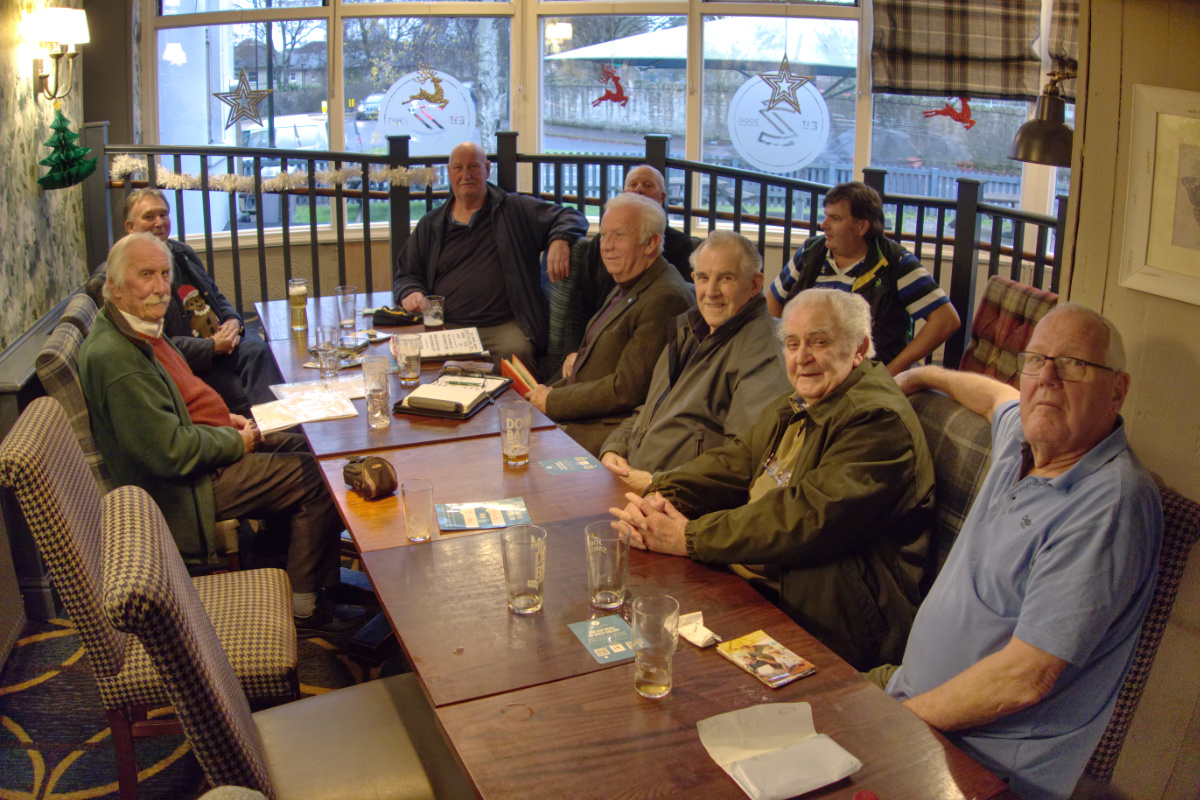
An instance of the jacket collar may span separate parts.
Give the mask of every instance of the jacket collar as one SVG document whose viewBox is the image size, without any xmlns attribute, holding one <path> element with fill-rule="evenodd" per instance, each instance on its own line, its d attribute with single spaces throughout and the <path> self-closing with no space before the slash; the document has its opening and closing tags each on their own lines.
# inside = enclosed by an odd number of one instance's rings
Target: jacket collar
<svg viewBox="0 0 1200 800">
<path fill-rule="evenodd" d="M 113 326 L 126 338 L 145 352 L 150 353 L 152 349 L 150 343 L 133 329 L 118 308 L 109 300 L 105 300 L 103 312 Z"/>
<path fill-rule="evenodd" d="M 791 395 L 789 405 L 781 411 L 781 415 L 790 417 L 800 413 L 806 413 L 814 423 L 821 423 L 831 416 L 842 397 L 871 371 L 876 368 L 883 368 L 876 362 L 865 358 L 858 366 L 853 369 L 842 383 L 832 392 L 813 404 L 804 404 L 795 394 Z"/>
</svg>

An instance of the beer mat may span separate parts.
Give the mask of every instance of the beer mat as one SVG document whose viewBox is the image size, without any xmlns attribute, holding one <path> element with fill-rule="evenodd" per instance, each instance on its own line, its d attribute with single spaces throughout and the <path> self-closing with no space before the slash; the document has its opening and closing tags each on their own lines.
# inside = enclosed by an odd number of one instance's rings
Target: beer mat
<svg viewBox="0 0 1200 800">
<path fill-rule="evenodd" d="M 766 685 L 775 688 L 814 673 L 817 668 L 810 662 L 794 653 L 760 630 L 747 635 L 717 644 L 717 651 L 729 660 L 754 676 Z"/>
<path fill-rule="evenodd" d="M 570 458 L 549 459 L 538 462 L 549 474 L 554 475 L 571 472 L 593 470 L 602 468 L 602 464 L 590 455 L 582 455 Z"/>
<path fill-rule="evenodd" d="M 569 624 L 571 630 L 598 663 L 607 663 L 631 659 L 635 656 L 631 645 L 632 633 L 628 624 L 618 613 L 598 618 Z"/>
<path fill-rule="evenodd" d="M 532 522 L 523 497 L 517 497 L 499 501 L 474 503 L 436 504 L 435 509 L 439 526 L 442 531 L 470 530 L 500 528 Z"/>
</svg>

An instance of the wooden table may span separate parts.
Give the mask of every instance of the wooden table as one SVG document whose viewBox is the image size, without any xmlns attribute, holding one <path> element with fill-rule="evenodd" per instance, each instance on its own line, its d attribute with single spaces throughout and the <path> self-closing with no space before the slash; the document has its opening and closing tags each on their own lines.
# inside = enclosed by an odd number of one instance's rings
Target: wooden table
<svg viewBox="0 0 1200 800">
<path fill-rule="evenodd" d="M 531 431 L 530 464 L 522 469 L 503 466 L 499 436 L 458 440 L 450 443 L 392 449 L 374 453 L 387 459 L 396 469 L 398 478 L 419 477 L 433 481 L 435 503 L 477 502 L 523 496 L 535 525 L 583 515 L 604 513 L 613 505 L 624 505 L 627 486 L 605 468 L 552 475 L 536 462 L 553 458 L 572 458 L 587 452 L 558 428 Z M 398 495 L 368 501 L 346 487 L 342 477 L 343 457 L 322 458 L 319 462 L 339 510 L 361 553 L 408 544 Z M 434 539 L 460 539 L 473 533 L 434 534 Z M 404 421 L 395 420 L 393 429 Z"/>
<path fill-rule="evenodd" d="M 665 591 L 680 600 L 681 612 L 703 611 L 707 627 L 726 639 L 761 629 L 818 666 L 818 673 L 773 691 L 711 649 L 701 650 L 682 640 L 674 662 L 675 689 L 662 701 L 648 701 L 633 692 L 633 662 L 597 664 L 570 631 L 567 624 L 605 613 L 587 607 L 583 525 L 599 516 L 545 524 L 548 534 L 545 602 L 541 613 L 522 618 L 507 612 L 498 531 L 413 547 L 366 552 L 362 562 L 448 737 L 482 797 L 743 797 L 741 791 L 712 760 L 699 742 L 695 723 L 709 716 L 765 702 L 811 702 L 818 731 L 830 735 L 865 764 L 862 772 L 812 797 L 846 797 L 867 787 L 883 798 L 993 798 L 1006 789 L 1004 784 L 865 679 L 736 576 L 680 558 L 634 551 L 631 558 L 629 597 Z"/>
<path fill-rule="evenodd" d="M 313 287 L 310 282 L 307 305 L 308 331 L 304 333 L 292 331 L 290 325 L 290 310 L 287 298 L 255 303 L 255 309 L 263 327 L 264 338 L 268 341 L 286 340 L 298 336 L 305 335 L 312 336 L 316 327 L 322 324 L 339 324 L 339 316 L 334 295 L 313 297 Z M 393 305 L 390 290 L 376 291 L 370 295 L 359 294 L 358 299 L 359 309 Z M 360 330 L 372 327 L 369 319 L 360 316 L 358 326 Z"/>
<path fill-rule="evenodd" d="M 352 401 L 359 413 L 358 417 L 307 423 L 301 426 L 315 456 L 322 457 L 496 435 L 500 430 L 498 413 L 494 407 L 484 407 L 468 420 L 455 420 L 407 414 L 393 414 L 391 427 L 374 430 L 367 425 L 365 398 Z M 318 370 L 304 368 L 302 364 L 313 359 L 307 348 L 310 340 L 298 338 L 272 341 L 269 345 L 283 377 L 290 382 L 318 379 Z M 555 423 L 536 409 L 532 409 L 531 426 L 534 431 L 555 428 Z M 436 379 L 441 362 L 433 362 L 422 366 L 421 382 L 426 383 Z M 402 399 L 411 390 L 400 386 L 397 375 L 391 375 L 392 402 Z M 389 347 L 386 341 L 369 345 L 364 354 L 388 355 Z M 520 399 L 514 390 L 510 389 L 500 396 L 503 400 Z M 353 372 L 360 372 L 361 368 L 354 367 Z"/>
</svg>

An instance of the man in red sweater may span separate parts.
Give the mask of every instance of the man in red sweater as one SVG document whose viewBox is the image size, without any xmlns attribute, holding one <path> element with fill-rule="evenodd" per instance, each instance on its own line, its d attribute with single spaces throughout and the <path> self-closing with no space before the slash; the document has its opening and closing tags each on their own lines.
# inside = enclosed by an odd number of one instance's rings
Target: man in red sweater
<svg viewBox="0 0 1200 800">
<path fill-rule="evenodd" d="M 151 233 L 134 233 L 119 241 L 109 253 L 104 306 L 80 352 L 80 377 L 97 442 L 116 485 L 140 485 L 156 500 L 185 559 L 194 564 L 210 564 L 215 556 L 213 525 L 216 519 L 240 517 L 279 519 L 289 529 L 287 570 L 292 586 L 295 621 L 301 637 L 345 635 L 366 621 L 362 608 L 335 604 L 325 597 L 324 590 L 338 583 L 341 521 L 304 438 L 297 434 L 261 435 L 252 421 L 231 412 L 218 394 L 194 374 L 172 341 L 162 335 L 162 321 L 170 301 L 172 262 L 166 245 Z"/>
</svg>

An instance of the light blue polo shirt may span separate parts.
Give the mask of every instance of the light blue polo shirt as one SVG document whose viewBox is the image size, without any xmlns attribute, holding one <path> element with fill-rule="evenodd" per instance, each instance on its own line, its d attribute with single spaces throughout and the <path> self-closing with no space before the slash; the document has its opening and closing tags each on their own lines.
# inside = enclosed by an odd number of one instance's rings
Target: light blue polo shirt
<svg viewBox="0 0 1200 800">
<path fill-rule="evenodd" d="M 1002 406 L 994 416 L 992 466 L 948 559 L 914 621 L 901 667 L 888 684 L 888 693 L 903 700 L 931 690 L 1007 644 L 1012 636 L 1069 662 L 1048 696 L 1036 705 L 969 730 L 946 735 L 1000 776 L 1009 778 L 1015 792 L 1028 800 L 1069 797 L 1110 717 L 1152 597 L 1157 559 L 1162 537 L 1162 512 L 1155 483 L 1128 446 L 1121 419 L 1112 433 L 1063 474 L 1052 479 L 1021 477 L 1024 441 L 1017 401 Z"/>
</svg>

